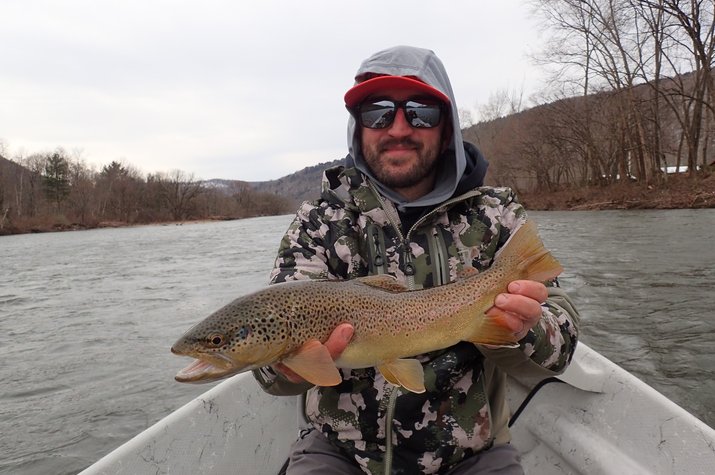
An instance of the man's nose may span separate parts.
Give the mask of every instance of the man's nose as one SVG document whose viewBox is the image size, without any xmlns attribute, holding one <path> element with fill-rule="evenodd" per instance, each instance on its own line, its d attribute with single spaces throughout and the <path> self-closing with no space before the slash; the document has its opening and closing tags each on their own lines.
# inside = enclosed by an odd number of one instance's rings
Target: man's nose
<svg viewBox="0 0 715 475">
<path fill-rule="evenodd" d="M 395 112 L 395 117 L 390 127 L 388 133 L 392 136 L 400 137 L 410 135 L 412 132 L 412 128 L 407 120 L 404 109 L 399 107 Z"/>
</svg>

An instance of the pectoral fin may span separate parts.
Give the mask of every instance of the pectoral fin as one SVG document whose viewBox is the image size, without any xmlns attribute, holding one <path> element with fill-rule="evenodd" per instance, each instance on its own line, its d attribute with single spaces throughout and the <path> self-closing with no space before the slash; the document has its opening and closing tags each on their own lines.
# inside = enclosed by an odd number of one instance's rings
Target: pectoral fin
<svg viewBox="0 0 715 475">
<path fill-rule="evenodd" d="M 380 372 L 387 381 L 398 386 L 401 386 L 412 392 L 419 393 L 425 392 L 423 367 L 419 361 L 415 359 L 398 359 L 381 364 L 377 367 Z"/>
<path fill-rule="evenodd" d="M 300 349 L 290 356 L 281 362 L 307 381 L 318 386 L 334 386 L 340 384 L 342 378 L 328 350 L 323 344 L 316 340 L 311 340 L 303 345 Z"/>
</svg>

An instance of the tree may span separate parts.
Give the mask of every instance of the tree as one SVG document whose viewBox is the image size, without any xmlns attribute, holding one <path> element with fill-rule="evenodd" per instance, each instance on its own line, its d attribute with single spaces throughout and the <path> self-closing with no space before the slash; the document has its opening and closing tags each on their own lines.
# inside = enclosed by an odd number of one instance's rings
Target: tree
<svg viewBox="0 0 715 475">
<path fill-rule="evenodd" d="M 195 180 L 193 174 L 187 175 L 178 169 L 166 174 L 157 174 L 156 178 L 161 190 L 161 195 L 168 210 L 174 220 L 183 220 L 188 218 L 194 210 L 194 199 L 201 193 L 203 189 L 201 182 Z"/>
<path fill-rule="evenodd" d="M 60 148 L 54 152 L 46 155 L 46 159 L 42 176 L 43 185 L 48 201 L 54 204 L 56 212 L 60 212 L 62 204 L 69 194 L 70 190 L 70 176 L 69 163 L 64 151 Z"/>
<path fill-rule="evenodd" d="M 523 90 L 517 90 L 501 89 L 496 92 L 491 94 L 487 103 L 479 107 L 480 121 L 489 121 L 504 117 L 508 115 L 517 113 L 523 111 Z"/>
<path fill-rule="evenodd" d="M 467 109 L 459 108 L 458 113 L 459 117 L 460 129 L 466 129 L 470 127 L 474 124 L 471 112 Z"/>
<path fill-rule="evenodd" d="M 131 222 L 138 218 L 141 198 L 146 185 L 138 170 L 119 161 L 112 161 L 111 163 L 102 167 L 96 179 L 98 191 L 98 215 L 104 219 Z"/>
<path fill-rule="evenodd" d="M 68 197 L 68 202 L 70 206 L 70 210 L 74 216 L 82 225 L 86 225 L 95 218 L 93 215 L 93 206 L 96 198 L 94 182 L 94 172 L 80 159 L 78 158 L 69 162 L 70 190 Z"/>
<path fill-rule="evenodd" d="M 681 124 L 688 153 L 688 165 L 689 173 L 694 174 L 698 164 L 699 151 L 702 145 L 702 164 L 707 164 L 708 125 L 715 116 L 715 79 L 712 74 L 715 63 L 715 2 L 711 0 L 638 0 L 640 5 L 667 17 L 663 23 L 669 27 L 668 34 L 678 48 L 677 52 L 688 52 L 686 63 L 694 73 L 691 81 L 687 84 L 680 82 L 681 107 L 673 109 Z M 675 71 L 680 69 L 680 62 L 675 55 L 666 57 Z"/>
</svg>

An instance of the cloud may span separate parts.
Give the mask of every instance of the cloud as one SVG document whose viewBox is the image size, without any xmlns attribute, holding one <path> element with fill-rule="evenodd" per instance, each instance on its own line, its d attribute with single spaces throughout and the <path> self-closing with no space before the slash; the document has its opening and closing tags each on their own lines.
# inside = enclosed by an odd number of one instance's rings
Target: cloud
<svg viewBox="0 0 715 475">
<path fill-rule="evenodd" d="M 400 43 L 433 48 L 447 66 L 460 107 L 470 109 L 504 86 L 519 87 L 534 76 L 523 54 L 536 37 L 528 25 L 522 1 L 485 2 L 365 1 L 358 4 L 331 1 L 295 2 L 164 1 L 6 0 L 0 4 L 0 57 L 4 58 L 0 72 L 0 135 L 12 151 L 23 150 L 29 153 L 58 147 L 82 149 L 86 160 L 101 165 L 119 157 L 147 172 L 176 168 L 205 177 L 227 177 L 250 180 L 276 178 L 301 167 L 332 160 L 345 154 L 345 125 L 348 117 L 341 101 L 361 60 L 377 50 Z"/>
</svg>

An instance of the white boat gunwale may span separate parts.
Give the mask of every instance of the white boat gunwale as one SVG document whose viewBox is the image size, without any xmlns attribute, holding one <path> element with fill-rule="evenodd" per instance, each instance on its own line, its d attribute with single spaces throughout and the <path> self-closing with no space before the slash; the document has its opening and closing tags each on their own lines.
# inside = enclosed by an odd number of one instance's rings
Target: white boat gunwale
<svg viewBox="0 0 715 475">
<path fill-rule="evenodd" d="M 579 342 L 572 366 L 559 378 L 567 384 L 546 384 L 532 397 L 512 427 L 513 444 L 521 451 L 526 474 L 708 474 L 715 468 L 715 430 L 640 380 L 584 344 Z M 297 438 L 300 422 L 297 409 L 298 397 L 274 397 L 263 392 L 248 372 L 222 382 L 170 414 L 84 470 L 81 475 L 183 473 L 221 474 L 226 473 L 277 474 L 284 462 L 291 444 Z M 509 379 L 510 406 L 515 411 L 537 382 Z"/>
</svg>

